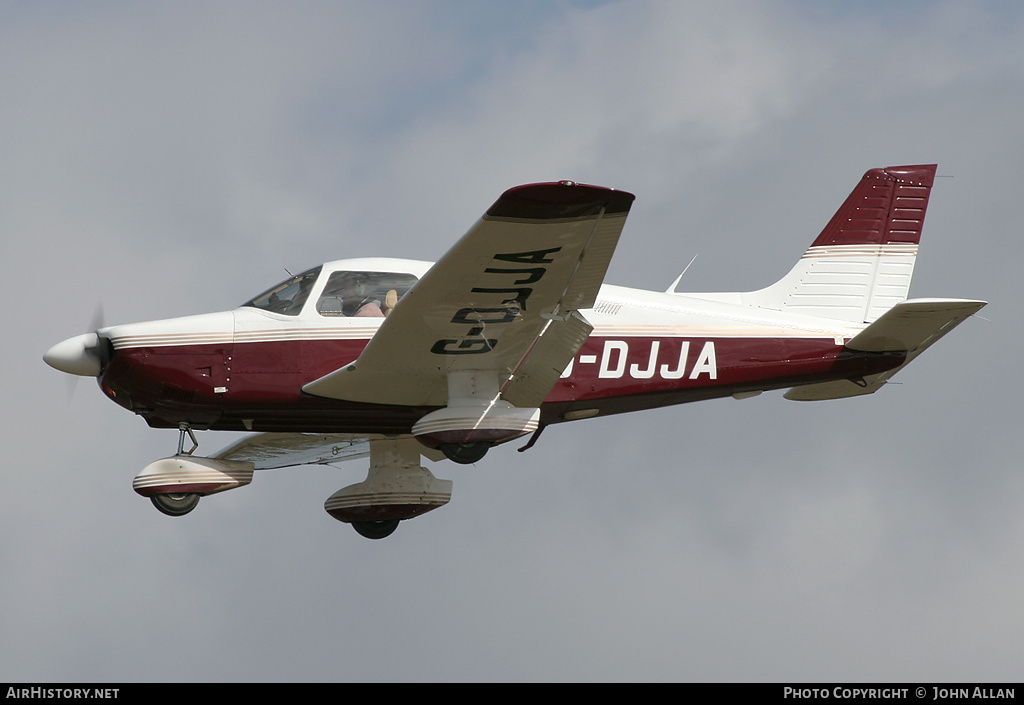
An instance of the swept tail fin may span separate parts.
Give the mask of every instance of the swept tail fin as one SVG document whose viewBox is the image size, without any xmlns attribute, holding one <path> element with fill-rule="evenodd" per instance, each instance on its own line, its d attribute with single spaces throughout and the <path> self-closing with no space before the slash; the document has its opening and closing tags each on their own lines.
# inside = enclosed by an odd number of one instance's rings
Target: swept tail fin
<svg viewBox="0 0 1024 705">
<path fill-rule="evenodd" d="M 747 305 L 859 323 L 870 323 L 907 298 L 931 188 L 937 164 L 887 167 L 869 170 L 788 275 L 765 289 L 741 294 L 741 301 Z"/>
</svg>

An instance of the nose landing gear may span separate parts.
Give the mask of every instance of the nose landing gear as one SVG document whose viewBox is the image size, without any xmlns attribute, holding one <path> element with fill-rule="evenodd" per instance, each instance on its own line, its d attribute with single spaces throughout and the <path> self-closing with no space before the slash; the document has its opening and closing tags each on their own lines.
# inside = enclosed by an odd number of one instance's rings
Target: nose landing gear
<svg viewBox="0 0 1024 705">
<path fill-rule="evenodd" d="M 200 499 L 200 495 L 195 493 L 163 493 L 151 495 L 150 499 L 155 508 L 164 514 L 170 516 L 184 516 L 193 510 L 198 504 Z"/>
<path fill-rule="evenodd" d="M 195 493 L 162 493 L 150 495 L 150 499 L 155 508 L 162 513 L 169 516 L 184 516 L 193 510 L 199 503 L 200 495 Z M 198 443 L 190 426 L 182 421 L 179 425 L 179 438 L 177 456 L 190 456 L 198 447 Z M 185 435 L 187 434 L 192 443 L 192 448 L 185 453 L 184 449 Z"/>
<path fill-rule="evenodd" d="M 191 427 L 186 422 L 179 425 L 180 432 L 177 455 L 152 462 L 133 480 L 133 487 L 137 493 L 149 498 L 156 509 L 167 516 L 183 516 L 194 510 L 202 496 L 235 488 L 251 482 L 254 466 L 253 462 L 223 460 L 192 456 L 198 445 Z M 184 447 L 186 435 L 192 440 L 192 448 L 185 452 Z"/>
</svg>

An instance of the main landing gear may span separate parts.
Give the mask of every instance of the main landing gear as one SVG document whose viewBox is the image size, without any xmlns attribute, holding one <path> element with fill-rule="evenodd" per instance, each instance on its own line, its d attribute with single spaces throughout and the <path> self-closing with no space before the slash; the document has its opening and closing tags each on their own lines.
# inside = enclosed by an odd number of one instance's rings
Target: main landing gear
<svg viewBox="0 0 1024 705">
<path fill-rule="evenodd" d="M 325 510 L 335 519 L 350 524 L 359 535 L 369 539 L 382 539 L 393 534 L 401 521 L 411 519 L 450 502 L 452 481 L 435 478 L 431 472 L 420 465 L 420 446 L 418 441 L 409 438 L 395 439 L 381 438 L 370 440 L 370 467 L 365 481 L 345 487 L 332 495 L 324 502 Z"/>
<path fill-rule="evenodd" d="M 457 370 L 447 375 L 448 397 L 447 406 L 428 413 L 417 421 L 411 429 L 412 434 L 426 446 L 439 449 L 448 459 L 460 464 L 473 464 L 482 459 L 492 445 L 509 441 L 539 428 L 540 408 L 519 408 L 500 398 L 500 386 L 497 372 L 493 370 Z"/>
<path fill-rule="evenodd" d="M 482 459 L 490 448 L 491 444 L 486 442 L 464 443 L 458 443 L 450 442 L 448 443 L 442 443 L 437 447 L 449 459 L 460 464 L 472 464 L 477 462 Z"/>
<path fill-rule="evenodd" d="M 351 522 L 353 529 L 362 536 L 369 539 L 381 539 L 390 536 L 398 527 L 400 519 L 389 519 L 391 520 L 371 521 L 355 521 Z"/>
</svg>

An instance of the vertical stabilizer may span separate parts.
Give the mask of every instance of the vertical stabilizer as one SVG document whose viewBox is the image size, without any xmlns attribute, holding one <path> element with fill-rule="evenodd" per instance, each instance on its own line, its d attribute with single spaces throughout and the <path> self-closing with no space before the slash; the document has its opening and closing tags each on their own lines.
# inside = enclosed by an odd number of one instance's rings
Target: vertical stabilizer
<svg viewBox="0 0 1024 705">
<path fill-rule="evenodd" d="M 869 170 L 789 274 L 769 288 L 741 294 L 743 304 L 859 323 L 874 321 L 893 306 L 907 299 L 929 197 L 937 166 L 933 164 L 881 168 Z"/>
</svg>

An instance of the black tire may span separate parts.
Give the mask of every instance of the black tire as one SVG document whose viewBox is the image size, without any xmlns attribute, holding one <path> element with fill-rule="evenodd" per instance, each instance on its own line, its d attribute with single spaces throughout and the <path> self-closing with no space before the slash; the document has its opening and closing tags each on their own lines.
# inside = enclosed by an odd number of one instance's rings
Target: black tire
<svg viewBox="0 0 1024 705">
<path fill-rule="evenodd" d="M 162 513 L 169 516 L 182 516 L 192 511 L 197 505 L 200 499 L 200 495 L 192 493 L 166 493 L 152 495 L 150 498 L 154 506 Z"/>
<path fill-rule="evenodd" d="M 356 532 L 362 536 L 369 539 L 382 539 L 391 535 L 397 528 L 400 522 L 397 518 L 391 520 L 369 521 L 359 521 L 351 523 Z"/>
<path fill-rule="evenodd" d="M 490 448 L 490 444 L 485 442 L 480 442 L 476 443 L 444 443 L 440 444 L 439 449 L 451 460 L 460 464 L 472 464 L 477 462 L 482 459 Z"/>
</svg>

